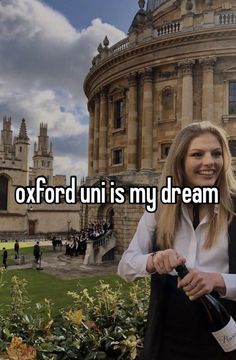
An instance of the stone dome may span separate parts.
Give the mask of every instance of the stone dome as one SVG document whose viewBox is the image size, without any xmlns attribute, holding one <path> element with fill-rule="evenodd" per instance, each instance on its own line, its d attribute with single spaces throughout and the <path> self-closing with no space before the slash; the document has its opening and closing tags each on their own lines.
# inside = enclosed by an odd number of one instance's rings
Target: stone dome
<svg viewBox="0 0 236 360">
<path fill-rule="evenodd" d="M 170 0 L 148 0 L 147 3 L 147 11 L 153 11 L 157 8 L 163 3 L 168 1 Z"/>
</svg>

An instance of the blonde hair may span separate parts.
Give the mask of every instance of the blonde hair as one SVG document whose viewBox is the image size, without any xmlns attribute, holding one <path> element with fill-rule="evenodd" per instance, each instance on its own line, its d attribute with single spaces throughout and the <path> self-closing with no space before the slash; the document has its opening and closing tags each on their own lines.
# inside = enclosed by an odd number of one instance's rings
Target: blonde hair
<svg viewBox="0 0 236 360">
<path fill-rule="evenodd" d="M 228 223 L 232 218 L 234 211 L 232 199 L 232 195 L 236 193 L 236 182 L 233 173 L 231 162 L 231 156 L 228 145 L 227 137 L 224 130 L 208 121 L 203 121 L 196 123 L 192 123 L 182 129 L 175 138 L 172 144 L 158 185 L 159 189 L 166 185 L 166 180 L 167 176 L 172 176 L 172 186 L 184 187 L 184 167 L 183 162 L 190 143 L 193 139 L 203 134 L 208 133 L 213 134 L 218 140 L 222 148 L 223 164 L 220 174 L 215 185 L 219 188 L 220 194 L 220 203 L 217 207 L 217 212 L 215 204 L 209 205 L 210 210 L 209 219 L 210 221 L 208 234 L 204 244 L 204 248 L 210 248 L 216 241 L 216 236 Z M 169 248 L 173 248 L 176 232 L 180 223 L 181 205 L 181 200 L 178 196 L 177 204 L 163 204 L 159 202 L 157 214 L 156 212 L 158 246 L 163 249 Z"/>
</svg>

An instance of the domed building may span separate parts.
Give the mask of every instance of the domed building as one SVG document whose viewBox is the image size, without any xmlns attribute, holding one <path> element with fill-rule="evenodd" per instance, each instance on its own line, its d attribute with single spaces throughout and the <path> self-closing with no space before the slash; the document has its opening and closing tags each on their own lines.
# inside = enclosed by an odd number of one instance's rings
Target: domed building
<svg viewBox="0 0 236 360">
<path fill-rule="evenodd" d="M 98 183 L 100 179 L 114 180 L 117 184 L 126 188 L 136 185 L 155 185 L 158 176 L 161 172 L 171 144 L 176 134 L 183 126 L 194 121 L 209 120 L 223 127 L 229 135 L 229 141 L 234 163 L 236 158 L 236 1 L 206 0 L 147 0 L 138 0 L 139 9 L 135 15 L 126 38 L 109 48 L 109 34 L 98 47 L 98 53 L 92 61 L 92 66 L 84 82 L 84 89 L 88 99 L 88 107 L 90 115 L 89 142 L 89 160 L 87 184 L 92 185 Z M 87 218 L 113 216 L 114 230 L 116 236 L 118 253 L 127 247 L 143 209 L 142 205 L 130 205 L 127 200 L 125 204 L 90 205 L 86 210 Z"/>
</svg>

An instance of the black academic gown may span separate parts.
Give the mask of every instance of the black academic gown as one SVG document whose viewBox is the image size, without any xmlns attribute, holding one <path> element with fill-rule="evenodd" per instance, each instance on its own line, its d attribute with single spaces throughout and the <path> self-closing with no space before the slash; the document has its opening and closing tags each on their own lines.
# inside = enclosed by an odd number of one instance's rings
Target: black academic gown
<svg viewBox="0 0 236 360">
<path fill-rule="evenodd" d="M 191 302 L 182 290 L 178 289 L 176 285 L 177 281 L 177 277 L 168 275 L 160 275 L 156 273 L 151 276 L 151 293 L 149 307 L 147 326 L 145 334 L 144 349 L 141 355 L 141 360 L 236 360 L 236 352 L 225 353 L 218 344 L 207 328 L 207 323 L 204 327 L 205 315 L 203 310 L 198 302 Z M 236 274 L 236 218 L 234 217 L 228 229 L 229 237 L 229 244 L 228 248 L 229 260 L 229 273 Z M 236 321 L 236 302 L 225 299 L 219 299 L 233 317 Z"/>
</svg>

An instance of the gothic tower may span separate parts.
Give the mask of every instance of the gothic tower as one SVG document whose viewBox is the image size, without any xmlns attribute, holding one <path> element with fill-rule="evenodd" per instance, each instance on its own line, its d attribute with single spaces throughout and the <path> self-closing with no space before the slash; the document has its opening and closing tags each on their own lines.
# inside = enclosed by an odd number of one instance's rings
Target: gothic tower
<svg viewBox="0 0 236 360">
<path fill-rule="evenodd" d="M 34 147 L 33 162 L 32 175 L 31 179 L 33 180 L 39 176 L 43 176 L 47 178 L 47 184 L 49 185 L 53 185 L 53 159 L 52 144 L 51 142 L 49 147 L 49 138 L 47 134 L 47 124 L 40 123 L 40 130 L 38 138 L 38 143 L 35 142 Z"/>
<path fill-rule="evenodd" d="M 29 142 L 29 138 L 27 134 L 25 119 L 22 119 L 21 125 L 20 127 L 19 134 L 14 141 L 15 151 L 15 156 L 17 160 L 21 160 L 22 162 L 22 170 L 28 172 L 28 158 Z"/>
<path fill-rule="evenodd" d="M 10 116 L 7 120 L 7 117 L 4 117 L 3 120 L 3 129 L 1 132 L 1 139 L 2 151 L 6 152 L 11 151 L 12 151 L 12 135 L 11 124 L 11 120 Z"/>
<path fill-rule="evenodd" d="M 26 215 L 26 205 L 16 203 L 14 194 L 17 187 L 20 186 L 28 186 L 28 158 L 29 138 L 27 135 L 25 120 L 22 118 L 18 136 L 13 140 L 13 133 L 11 129 L 11 118 L 3 117 L 3 127 L 1 131 L 0 158 L 0 231 L 2 232 L 14 229 L 15 232 L 27 230 Z"/>
</svg>

